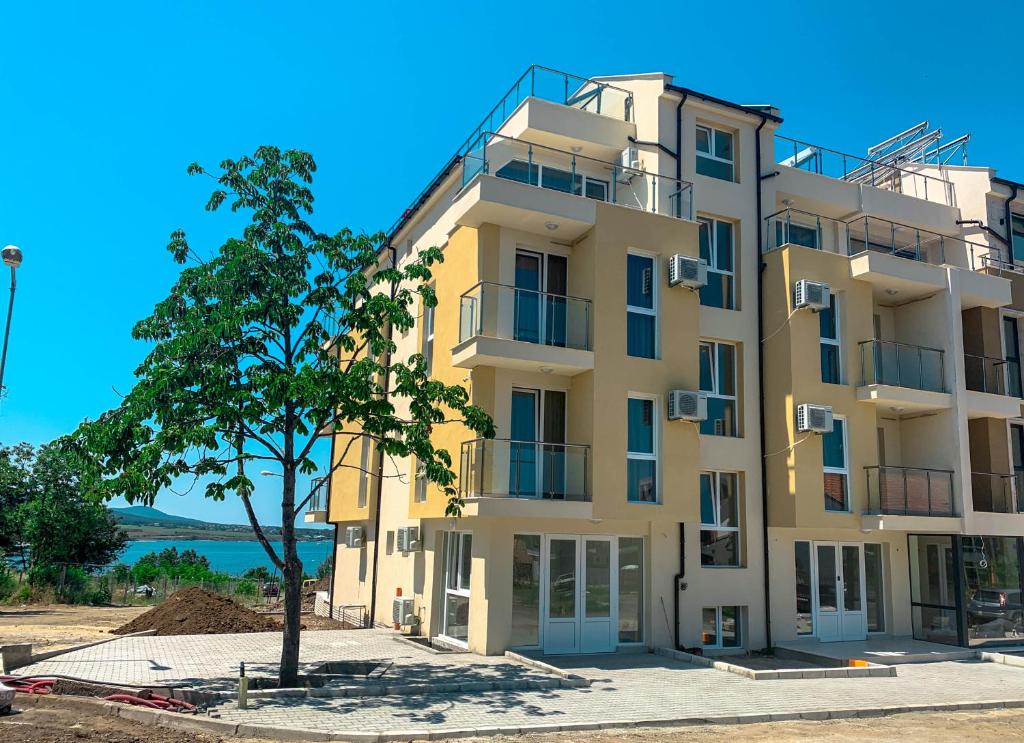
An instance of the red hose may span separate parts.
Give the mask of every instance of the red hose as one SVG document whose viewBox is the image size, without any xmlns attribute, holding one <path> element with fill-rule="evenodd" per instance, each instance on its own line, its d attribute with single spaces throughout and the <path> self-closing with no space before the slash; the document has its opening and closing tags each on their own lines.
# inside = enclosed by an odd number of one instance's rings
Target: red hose
<svg viewBox="0 0 1024 743">
<path fill-rule="evenodd" d="M 107 701 L 120 702 L 134 705 L 143 706 L 159 710 L 168 710 L 171 706 L 165 702 L 156 700 L 148 700 L 134 695 L 124 694 L 114 694 L 103 698 Z"/>
</svg>

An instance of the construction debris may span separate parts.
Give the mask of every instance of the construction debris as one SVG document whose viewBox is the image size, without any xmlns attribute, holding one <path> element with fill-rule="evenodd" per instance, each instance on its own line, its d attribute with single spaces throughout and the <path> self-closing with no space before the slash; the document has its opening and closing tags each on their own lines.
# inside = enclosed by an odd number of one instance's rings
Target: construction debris
<svg viewBox="0 0 1024 743">
<path fill-rule="evenodd" d="M 167 600 L 128 623 L 111 631 L 115 634 L 126 634 L 154 629 L 157 636 L 205 634 L 220 634 L 281 631 L 280 623 L 269 617 L 260 615 L 227 598 L 196 588 L 187 588 L 172 594 Z"/>
</svg>

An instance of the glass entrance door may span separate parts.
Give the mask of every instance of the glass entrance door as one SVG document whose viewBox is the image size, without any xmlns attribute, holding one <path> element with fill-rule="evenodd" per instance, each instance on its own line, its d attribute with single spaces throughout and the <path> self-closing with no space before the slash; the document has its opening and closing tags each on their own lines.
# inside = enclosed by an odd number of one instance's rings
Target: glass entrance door
<svg viewBox="0 0 1024 743">
<path fill-rule="evenodd" d="M 616 551 L 613 547 L 614 538 L 603 536 L 548 536 L 547 574 L 545 578 L 545 606 L 544 653 L 551 654 L 614 652 L 618 640 L 617 583 L 618 572 Z"/>
<path fill-rule="evenodd" d="M 863 552 L 863 544 L 814 542 L 815 570 L 814 605 L 816 634 L 821 641 L 857 640 L 866 638 L 865 590 Z"/>
</svg>

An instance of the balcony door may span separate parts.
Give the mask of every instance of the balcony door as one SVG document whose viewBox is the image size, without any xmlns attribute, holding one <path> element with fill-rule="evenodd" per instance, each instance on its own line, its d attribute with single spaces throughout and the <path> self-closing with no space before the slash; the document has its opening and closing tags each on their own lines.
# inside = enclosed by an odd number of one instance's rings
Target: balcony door
<svg viewBox="0 0 1024 743">
<path fill-rule="evenodd" d="M 567 260 L 565 256 L 547 254 L 517 249 L 515 268 L 514 339 L 525 342 L 565 347 L 567 335 Z"/>
<path fill-rule="evenodd" d="M 566 396 L 565 391 L 514 389 L 512 395 L 510 430 L 509 494 L 516 497 L 537 497 L 564 499 L 566 492 L 565 436 L 566 432 Z"/>
<path fill-rule="evenodd" d="M 1003 337 L 1006 380 L 1006 386 L 1007 394 L 1019 398 L 1024 397 L 1024 387 L 1022 387 L 1019 330 L 1017 316 L 1003 316 Z"/>
<path fill-rule="evenodd" d="M 867 635 L 865 604 L 865 578 L 863 545 L 858 543 L 814 542 L 815 581 L 814 592 L 814 624 L 818 638 L 823 641 L 864 640 Z"/>
<path fill-rule="evenodd" d="M 617 616 L 618 580 L 617 552 L 614 537 L 598 536 L 553 535 L 547 537 L 547 561 L 544 585 L 544 621 L 543 646 L 545 654 L 603 653 L 615 651 L 618 639 L 618 620 Z"/>
</svg>

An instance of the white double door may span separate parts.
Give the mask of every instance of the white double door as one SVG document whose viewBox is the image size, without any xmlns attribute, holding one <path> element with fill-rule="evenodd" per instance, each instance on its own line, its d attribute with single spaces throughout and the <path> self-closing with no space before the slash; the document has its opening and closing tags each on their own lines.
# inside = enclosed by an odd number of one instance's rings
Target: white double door
<svg viewBox="0 0 1024 743">
<path fill-rule="evenodd" d="M 614 652 L 618 637 L 618 578 L 617 551 L 614 537 L 601 536 L 549 535 L 546 539 L 546 560 L 544 582 L 544 618 L 543 649 L 546 654 L 564 654 Z"/>
<path fill-rule="evenodd" d="M 863 545 L 859 543 L 814 542 L 815 589 L 814 594 L 814 618 L 815 634 L 822 641 L 864 640 L 867 635 L 866 614 L 865 610 L 866 592 Z"/>
</svg>

